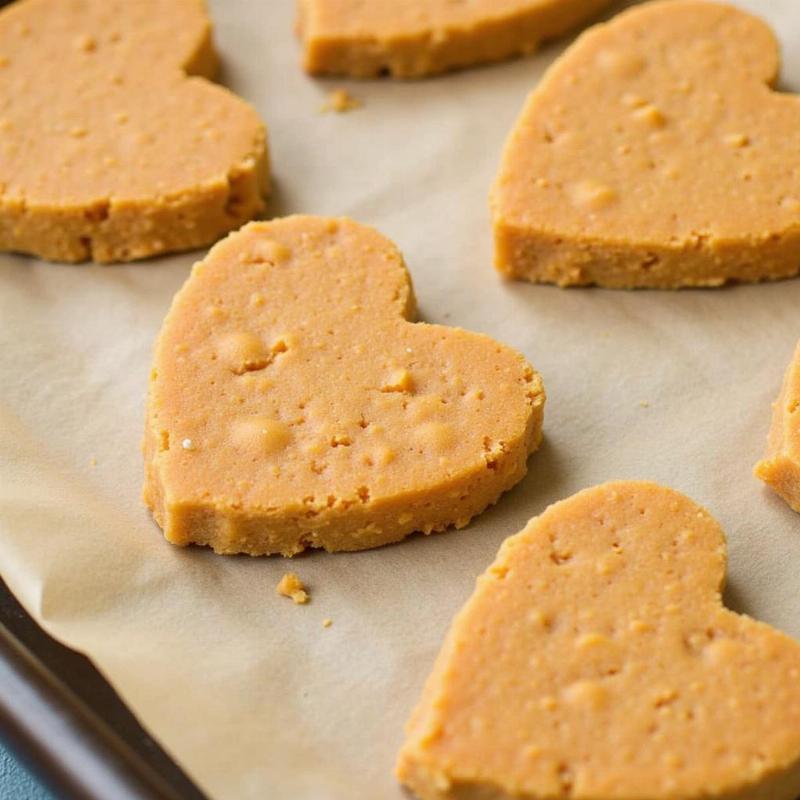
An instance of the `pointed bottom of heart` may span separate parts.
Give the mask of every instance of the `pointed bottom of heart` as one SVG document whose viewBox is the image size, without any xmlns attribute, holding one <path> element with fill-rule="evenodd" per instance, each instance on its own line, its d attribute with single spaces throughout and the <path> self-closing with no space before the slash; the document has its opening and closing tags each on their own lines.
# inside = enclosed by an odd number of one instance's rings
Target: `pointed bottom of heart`
<svg viewBox="0 0 800 800">
<path fill-rule="evenodd" d="M 678 492 L 649 483 L 620 481 L 589 489 L 552 506 L 504 543 L 495 562 L 479 580 L 475 593 L 455 619 L 409 724 L 397 767 L 398 778 L 424 800 L 466 799 L 685 800 L 795 800 L 800 794 L 800 644 L 763 623 L 725 609 L 720 601 L 726 561 L 724 533 L 709 513 Z"/>
</svg>

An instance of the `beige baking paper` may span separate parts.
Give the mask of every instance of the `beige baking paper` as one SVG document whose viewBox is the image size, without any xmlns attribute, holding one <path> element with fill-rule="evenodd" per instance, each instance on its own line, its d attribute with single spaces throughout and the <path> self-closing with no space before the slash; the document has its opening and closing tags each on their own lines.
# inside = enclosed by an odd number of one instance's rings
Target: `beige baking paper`
<svg viewBox="0 0 800 800">
<path fill-rule="evenodd" d="M 7 254 L 0 260 L 0 571 L 26 607 L 52 635 L 90 655 L 142 721 L 214 799 L 395 800 L 404 796 L 391 775 L 403 728 L 448 624 L 503 540 L 549 503 L 609 478 L 648 478 L 677 488 L 708 507 L 728 531 L 730 559 L 729 603 L 800 638 L 800 518 L 751 476 L 752 466 L 762 453 L 772 401 L 800 333 L 800 280 L 761 286 L 684 292 L 569 290 L 501 282 L 493 271 L 486 197 L 501 147 L 526 95 L 564 45 L 549 47 L 535 57 L 422 82 L 351 82 L 311 80 L 299 70 L 291 0 L 219 0 L 211 4 L 224 65 L 222 81 L 256 105 L 269 125 L 276 184 L 272 213 L 346 214 L 380 229 L 401 247 L 413 274 L 423 319 L 483 331 L 520 349 L 544 376 L 548 397 L 543 448 L 531 458 L 528 478 L 467 528 L 360 554 L 313 554 L 295 559 L 230 557 L 167 545 L 140 502 L 143 405 L 152 343 L 175 290 L 182 284 L 197 253 L 123 266 L 57 266 Z M 796 0 L 740 2 L 771 20 L 784 45 L 786 87 L 800 86 L 800 10 Z M 309 584 L 313 602 L 301 607 L 275 595 L 275 584 L 288 568 Z M 364 102 L 348 114 L 319 113 L 330 90 L 341 85 Z"/>
</svg>

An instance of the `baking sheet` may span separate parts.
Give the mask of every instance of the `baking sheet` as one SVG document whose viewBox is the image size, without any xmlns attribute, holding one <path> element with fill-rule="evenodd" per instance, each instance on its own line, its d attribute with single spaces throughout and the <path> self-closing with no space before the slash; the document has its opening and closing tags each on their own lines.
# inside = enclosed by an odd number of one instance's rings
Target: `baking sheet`
<svg viewBox="0 0 800 800">
<path fill-rule="evenodd" d="M 750 475 L 764 443 L 771 404 L 800 332 L 800 282 L 679 293 L 570 290 L 503 283 L 493 273 L 486 197 L 503 141 L 527 94 L 564 44 L 523 60 L 416 83 L 321 81 L 300 73 L 291 0 L 219 0 L 211 4 L 224 65 L 222 81 L 256 105 L 269 125 L 276 183 L 272 213 L 347 214 L 379 228 L 402 248 L 414 278 L 423 319 L 485 332 L 522 350 L 543 375 L 548 394 L 543 447 L 531 458 L 529 476 L 466 529 L 353 555 L 316 553 L 288 562 L 279 558 L 218 557 L 201 549 L 180 550 L 166 544 L 140 502 L 143 402 L 152 344 L 170 300 L 199 254 L 186 254 L 128 266 L 56 265 L 0 254 L 0 572 L 27 608 L 51 635 L 90 655 L 143 722 L 204 789 L 216 798 L 401 798 L 390 772 L 406 721 L 451 617 L 469 595 L 476 576 L 490 563 L 501 541 L 550 503 L 587 486 L 613 478 L 648 478 L 675 487 L 707 506 L 726 528 L 730 542 L 729 603 L 800 638 L 800 519 Z M 738 2 L 772 21 L 784 46 L 784 85 L 800 87 L 800 14 L 795 0 Z M 303 608 L 275 595 L 274 586 L 288 568 L 309 584 L 313 602 Z M 365 105 L 349 114 L 320 114 L 328 90 L 346 85 Z"/>
</svg>

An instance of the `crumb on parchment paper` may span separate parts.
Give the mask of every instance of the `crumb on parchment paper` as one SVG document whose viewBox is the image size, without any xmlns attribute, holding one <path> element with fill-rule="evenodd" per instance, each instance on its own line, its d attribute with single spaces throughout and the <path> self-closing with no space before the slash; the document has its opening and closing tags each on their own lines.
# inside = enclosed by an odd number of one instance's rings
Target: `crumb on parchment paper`
<svg viewBox="0 0 800 800">
<path fill-rule="evenodd" d="M 345 89 L 338 88 L 332 91 L 329 95 L 327 101 L 322 107 L 322 112 L 332 111 L 338 113 L 344 113 L 362 107 L 362 101 L 352 95 Z"/>
<path fill-rule="evenodd" d="M 333 620 L 329 618 L 325 618 L 322 622 L 322 627 L 324 628 L 328 628 L 332 626 L 333 622 Z"/>
<path fill-rule="evenodd" d="M 310 596 L 307 591 L 303 583 L 295 573 L 285 573 L 276 587 L 276 593 L 282 596 L 291 598 L 295 604 L 305 604 L 310 600 Z"/>
</svg>

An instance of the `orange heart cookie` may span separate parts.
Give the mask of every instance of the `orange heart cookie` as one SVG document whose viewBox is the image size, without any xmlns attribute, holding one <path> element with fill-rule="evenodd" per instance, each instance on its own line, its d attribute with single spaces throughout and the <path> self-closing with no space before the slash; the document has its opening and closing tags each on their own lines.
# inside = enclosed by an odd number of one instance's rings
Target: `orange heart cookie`
<svg viewBox="0 0 800 800">
<path fill-rule="evenodd" d="M 729 281 L 759 281 L 796 275 L 800 269 L 800 177 L 794 167 L 800 142 L 800 100 L 771 90 L 779 72 L 779 52 L 774 36 L 765 23 L 731 6 L 696 0 L 665 0 L 638 6 L 585 33 L 552 67 L 530 97 L 507 143 L 491 198 L 497 269 L 506 276 L 565 286 L 591 284 L 610 287 L 646 287 L 717 286 Z"/>
<path fill-rule="evenodd" d="M 800 644 L 766 625 L 723 608 L 720 595 L 726 562 L 724 534 L 708 512 L 677 492 L 646 482 L 617 482 L 591 488 L 555 504 L 504 543 L 495 562 L 479 580 L 474 594 L 456 617 L 409 725 L 397 768 L 399 779 L 426 800 L 479 798 L 541 800 L 794 800 L 800 792 Z"/>
<path fill-rule="evenodd" d="M 378 232 L 350 220 L 297 216 L 266 223 L 252 223 L 215 246 L 176 296 L 157 343 L 149 393 L 145 438 L 145 499 L 171 543 L 211 545 L 217 552 L 291 555 L 310 547 L 354 551 L 400 540 L 409 533 L 463 526 L 524 476 L 527 458 L 540 442 L 544 399 L 542 381 L 520 354 L 483 335 L 436 325 L 410 323 L 416 303 L 401 253 Z"/>
<path fill-rule="evenodd" d="M 755 475 L 766 483 L 789 504 L 793 510 L 800 512 L 800 413 L 800 344 L 798 345 L 792 361 L 785 374 L 781 391 L 773 406 L 772 422 L 768 438 L 767 451 L 764 458 L 755 466 Z"/>
<path fill-rule="evenodd" d="M 385 74 L 403 78 L 420 77 L 462 67 L 505 59 L 534 51 L 542 41 L 565 33 L 608 5 L 612 0 L 471 0 L 465 3 L 449 0 L 369 0 L 298 0 L 298 29 L 304 44 L 303 67 L 312 74 L 333 74 L 369 77 Z"/>
<path fill-rule="evenodd" d="M 210 77 L 218 66 L 203 0 L 20 0 L 0 13 L 0 249 L 27 252 L 55 261 L 125 261 L 208 244 L 262 211 L 268 173 L 266 131 L 255 110 L 230 92 L 197 76 Z"/>
</svg>

